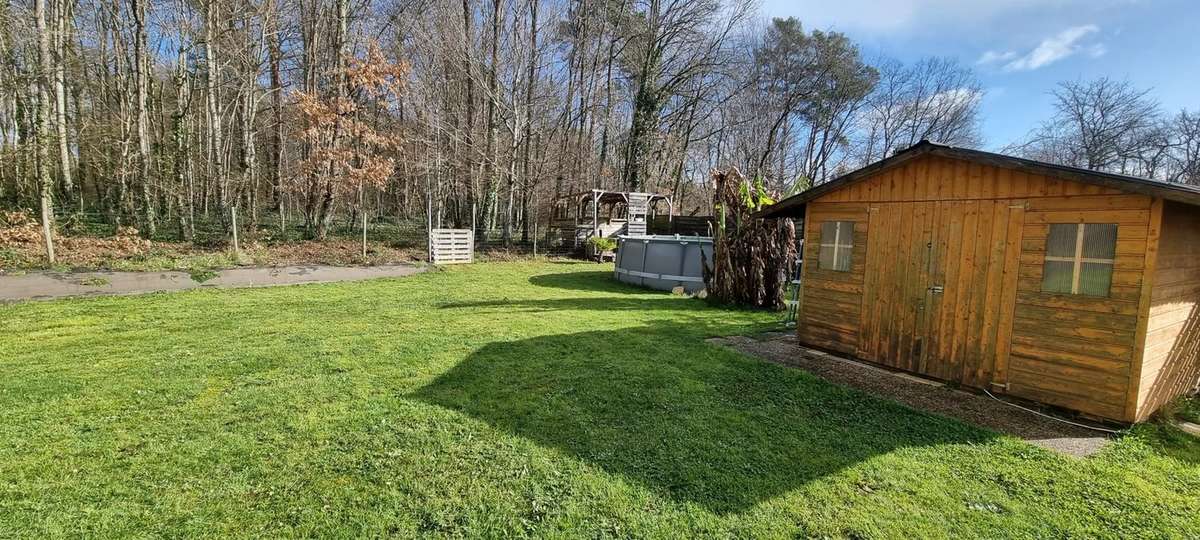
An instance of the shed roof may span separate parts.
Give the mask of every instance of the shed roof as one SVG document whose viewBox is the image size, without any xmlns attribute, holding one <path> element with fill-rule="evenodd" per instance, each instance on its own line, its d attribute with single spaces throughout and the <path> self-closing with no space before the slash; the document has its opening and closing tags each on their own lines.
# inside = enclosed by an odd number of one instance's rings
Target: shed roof
<svg viewBox="0 0 1200 540">
<path fill-rule="evenodd" d="M 1143 194 L 1192 205 L 1200 206 L 1200 186 L 1164 182 L 1135 176 L 1096 171 L 994 153 L 939 144 L 924 140 L 886 158 L 790 197 L 766 208 L 756 215 L 761 218 L 802 217 L 808 202 L 878 173 L 925 155 L 941 156 L 1056 177 L 1083 183 L 1104 186 L 1129 192 Z"/>
<path fill-rule="evenodd" d="M 663 194 L 644 192 L 633 192 L 613 191 L 601 189 L 592 189 L 585 191 L 563 194 L 556 198 L 555 201 L 568 201 L 580 203 L 594 199 L 601 204 L 629 203 L 630 196 L 640 195 L 645 197 L 648 202 L 652 202 L 660 200 L 665 200 L 669 201 L 671 197 Z"/>
</svg>

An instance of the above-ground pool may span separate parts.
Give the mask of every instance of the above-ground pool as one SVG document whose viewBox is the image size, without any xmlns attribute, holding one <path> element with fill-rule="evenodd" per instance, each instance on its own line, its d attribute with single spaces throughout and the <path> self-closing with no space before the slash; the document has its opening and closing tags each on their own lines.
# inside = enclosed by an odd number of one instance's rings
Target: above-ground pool
<svg viewBox="0 0 1200 540">
<path fill-rule="evenodd" d="M 711 264 L 713 247 L 712 238 L 708 237 L 669 235 L 645 235 L 641 236 L 620 236 L 619 241 L 614 275 L 618 281 L 660 290 L 669 290 L 682 286 L 688 293 L 703 289 L 701 251 Z"/>
</svg>

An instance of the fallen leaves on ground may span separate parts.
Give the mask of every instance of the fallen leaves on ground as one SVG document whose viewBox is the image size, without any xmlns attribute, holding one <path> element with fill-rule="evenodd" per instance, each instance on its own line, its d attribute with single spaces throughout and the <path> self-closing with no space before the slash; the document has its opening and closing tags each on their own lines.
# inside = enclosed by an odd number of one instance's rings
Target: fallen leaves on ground
<svg viewBox="0 0 1200 540">
<path fill-rule="evenodd" d="M 57 266 L 78 269 L 156 270 L 201 268 L 218 268 L 242 264 L 268 266 L 315 264 L 340 266 L 393 264 L 421 260 L 425 254 L 422 248 L 396 248 L 381 242 L 368 242 L 367 257 L 363 257 L 361 241 L 345 239 L 314 240 L 276 243 L 252 242 L 244 246 L 241 256 L 236 256 L 228 246 L 203 247 L 179 242 L 158 242 L 142 238 L 136 228 L 120 226 L 112 236 L 66 236 L 56 232 L 54 236 Z M 39 222 L 27 211 L 0 212 L 0 270 L 45 268 L 45 246 Z"/>
</svg>

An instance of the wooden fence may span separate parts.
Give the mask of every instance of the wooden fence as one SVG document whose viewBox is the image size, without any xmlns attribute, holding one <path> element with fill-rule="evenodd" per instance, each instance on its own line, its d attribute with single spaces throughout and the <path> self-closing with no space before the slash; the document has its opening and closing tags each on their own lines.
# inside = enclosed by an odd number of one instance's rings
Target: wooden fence
<svg viewBox="0 0 1200 540">
<path fill-rule="evenodd" d="M 474 235 L 471 229 L 431 229 L 429 242 L 431 263 L 436 264 L 461 264 L 473 262 L 474 250 Z"/>
<path fill-rule="evenodd" d="M 677 234 L 685 236 L 712 236 L 714 232 L 714 218 L 710 216 L 677 216 L 671 217 L 663 215 L 654 217 L 649 224 L 649 234 L 666 235 Z"/>
</svg>

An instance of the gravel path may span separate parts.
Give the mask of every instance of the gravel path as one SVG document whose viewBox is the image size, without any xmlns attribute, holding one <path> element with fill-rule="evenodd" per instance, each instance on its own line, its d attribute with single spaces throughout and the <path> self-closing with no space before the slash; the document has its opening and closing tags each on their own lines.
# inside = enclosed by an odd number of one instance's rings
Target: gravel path
<svg viewBox="0 0 1200 540">
<path fill-rule="evenodd" d="M 196 281 L 190 273 L 176 271 L 158 272 L 32 272 L 20 275 L 0 275 L 0 304 L 29 300 L 41 300 L 77 296 L 125 295 L 204 288 L 227 288 L 256 287 L 331 282 L 352 281 L 390 277 L 404 277 L 424 271 L 426 267 L 415 265 L 384 265 L 367 267 L 301 266 L 238 268 L 217 271 L 202 282 Z"/>
<path fill-rule="evenodd" d="M 709 341 L 776 363 L 799 368 L 830 381 L 862 390 L 871 394 L 896 401 L 913 408 L 953 418 L 1018 437 L 1034 444 L 1073 456 L 1088 456 L 1102 449 L 1110 440 L 1105 433 L 1058 422 L 995 400 L 985 395 L 952 389 L 937 382 L 843 358 L 804 347 L 798 343 L 793 333 L 773 333 L 755 338 L 746 337 L 714 338 Z"/>
</svg>

